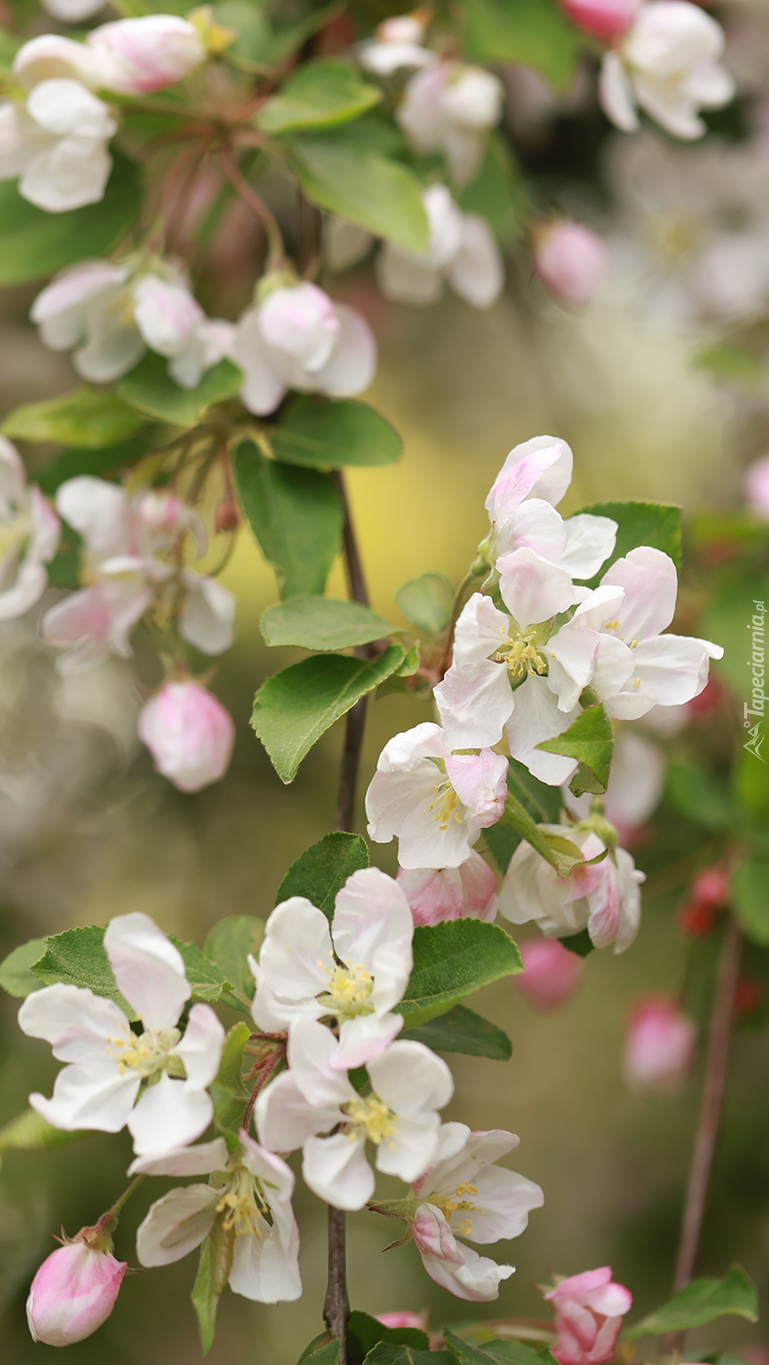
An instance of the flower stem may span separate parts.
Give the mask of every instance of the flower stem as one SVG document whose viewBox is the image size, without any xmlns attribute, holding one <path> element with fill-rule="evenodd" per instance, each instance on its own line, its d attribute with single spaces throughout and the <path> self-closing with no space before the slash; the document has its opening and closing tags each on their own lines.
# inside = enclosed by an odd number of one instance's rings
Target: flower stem
<svg viewBox="0 0 769 1365">
<path fill-rule="evenodd" d="M 743 935 L 734 919 L 730 919 L 726 927 L 719 957 L 709 1029 L 705 1074 L 699 1116 L 693 1149 L 672 1291 L 677 1292 L 686 1286 L 692 1278 L 705 1212 L 716 1141 L 720 1125 Z M 671 1351 L 682 1349 L 685 1333 L 679 1332 L 669 1335 L 665 1346 Z"/>
<path fill-rule="evenodd" d="M 281 232 L 275 217 L 267 205 L 252 188 L 240 170 L 234 150 L 229 142 L 222 146 L 220 153 L 222 166 L 230 182 L 240 197 L 249 207 L 262 224 L 268 243 L 268 269 L 277 269 L 285 260 L 285 251 Z"/>
<path fill-rule="evenodd" d="M 268 1057 L 260 1068 L 260 1073 L 257 1078 L 246 1107 L 242 1123 L 243 1128 L 248 1132 L 250 1120 L 257 1097 L 278 1064 L 284 1056 L 286 1051 L 286 1044 L 282 1043 Z"/>
</svg>

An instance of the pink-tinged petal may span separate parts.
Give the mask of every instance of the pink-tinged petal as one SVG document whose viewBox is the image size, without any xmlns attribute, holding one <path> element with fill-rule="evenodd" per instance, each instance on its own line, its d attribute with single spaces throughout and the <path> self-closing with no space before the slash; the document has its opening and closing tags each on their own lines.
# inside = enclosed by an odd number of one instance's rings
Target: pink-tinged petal
<svg viewBox="0 0 769 1365">
<path fill-rule="evenodd" d="M 702 691 L 707 683 L 710 658 L 722 658 L 723 651 L 721 647 L 695 637 L 683 637 L 665 633 L 653 639 L 639 641 L 637 648 L 633 650 L 634 675 L 625 690 L 632 689 L 636 677 L 640 677 L 640 691 L 642 695 L 652 695 L 656 702 L 667 706 L 680 705 L 690 701 Z"/>
<path fill-rule="evenodd" d="M 143 1174 L 159 1176 L 188 1176 L 205 1175 L 226 1169 L 229 1155 L 224 1138 L 219 1137 L 209 1142 L 190 1147 L 178 1148 L 161 1157 L 137 1158 L 131 1164 L 128 1170 L 128 1175 Z"/>
<path fill-rule="evenodd" d="M 153 274 L 147 274 L 139 278 L 133 286 L 133 308 L 136 324 L 144 341 L 150 349 L 164 356 L 173 356 L 181 350 L 192 330 L 204 317 L 202 309 L 183 284 L 171 282 Z"/>
<path fill-rule="evenodd" d="M 234 627 L 237 607 L 233 594 L 215 579 L 187 573 L 184 578 L 186 591 L 180 618 L 180 631 L 187 641 L 206 654 L 219 655 L 232 646 L 234 636 Z"/>
<path fill-rule="evenodd" d="M 632 87 L 620 57 L 614 51 L 609 51 L 604 54 L 599 79 L 598 90 L 601 107 L 612 123 L 622 131 L 630 133 L 637 131 L 639 123 L 632 92 Z"/>
<path fill-rule="evenodd" d="M 529 1003 L 537 1008 L 546 1010 L 554 1008 L 570 997 L 578 985 L 584 966 L 584 961 L 575 953 L 568 951 L 558 939 L 532 938 L 519 945 L 524 965 L 524 971 L 514 979 L 514 983 Z"/>
<path fill-rule="evenodd" d="M 672 558 L 652 547 L 642 546 L 630 551 L 627 556 L 616 561 L 602 578 L 601 584 L 621 587 L 625 592 L 619 615 L 621 626 L 620 633 L 629 645 L 633 639 L 640 642 L 657 635 L 669 625 L 674 615 L 677 595 L 677 574 Z"/>
<path fill-rule="evenodd" d="M 171 1028 L 175 1025 L 192 990 L 187 980 L 182 955 L 149 916 L 136 912 L 114 918 L 107 927 L 104 937 L 104 946 L 121 993 L 134 1009 L 146 1028 L 154 1031 Z"/>
<path fill-rule="evenodd" d="M 134 1141 L 134 1153 L 139 1156 L 160 1156 L 169 1151 L 191 1143 L 205 1131 L 214 1116 L 213 1101 L 206 1091 L 194 1089 L 186 1082 L 169 1078 L 168 1073 L 163 1073 L 158 1082 L 144 1091 L 128 1119 L 127 1125 Z"/>
<path fill-rule="evenodd" d="M 216 1208 L 220 1194 L 208 1185 L 194 1184 L 186 1187 L 174 1189 L 153 1204 L 137 1232 L 136 1249 L 139 1263 L 146 1268 L 171 1264 L 181 1259 L 201 1244 L 210 1231 L 216 1219 Z"/>
<path fill-rule="evenodd" d="M 604 42 L 609 42 L 621 36 L 630 26 L 643 0 L 559 0 L 560 5 L 570 20 L 582 31 Z"/>
<path fill-rule="evenodd" d="M 287 391 L 287 387 L 275 364 L 272 351 L 262 335 L 259 325 L 258 309 L 250 308 L 240 318 L 228 355 L 242 368 L 245 377 L 240 396 L 248 411 L 260 416 L 268 415 L 276 409 Z"/>
<path fill-rule="evenodd" d="M 515 693 L 515 708 L 506 726 L 506 730 L 511 756 L 523 763 L 534 776 L 549 785 L 559 786 L 571 778 L 577 766 L 576 761 L 570 758 L 538 750 L 536 746 L 565 732 L 581 712 L 579 705 L 567 712 L 560 711 L 556 699 L 544 678 L 531 673 Z"/>
<path fill-rule="evenodd" d="M 439 1285 L 460 1299 L 472 1302 L 488 1302 L 498 1298 L 500 1282 L 514 1274 L 514 1266 L 500 1265 L 488 1258 L 479 1256 L 473 1249 L 462 1244 L 457 1244 L 461 1254 L 463 1263 L 459 1265 L 430 1256 L 423 1256 L 424 1267 L 430 1277 Z"/>
<path fill-rule="evenodd" d="M 672 998 L 660 996 L 639 1003 L 632 1012 L 625 1039 L 623 1071 L 626 1082 L 635 1090 L 655 1092 L 674 1092 L 681 1088 L 693 1064 L 698 1030 L 692 1020 L 683 1013 Z M 614 1307 L 614 1313 L 627 1311 Z"/>
<path fill-rule="evenodd" d="M 506 606 L 522 631 L 532 625 L 544 622 L 575 604 L 579 599 L 579 593 L 568 574 L 557 566 L 546 561 L 530 549 L 522 548 L 498 558 L 496 567 L 500 575 L 500 591 Z"/>
<path fill-rule="evenodd" d="M 562 556 L 567 544 L 566 527 L 560 514 L 544 499 L 528 498 L 513 509 L 509 515 L 496 524 L 495 543 L 497 555 L 502 555 L 523 548 L 529 548 L 542 558 L 563 568 Z"/>
<path fill-rule="evenodd" d="M 463 1264 L 461 1252 L 448 1225 L 444 1214 L 438 1208 L 426 1203 L 421 1205 L 414 1220 L 413 1229 L 414 1240 L 420 1252 L 459 1264 Z"/>
<path fill-rule="evenodd" d="M 564 495 L 571 481 L 573 462 L 573 453 L 565 441 L 551 436 L 540 436 L 518 445 L 510 452 L 491 489 L 485 504 L 492 522 L 500 520 L 510 508 L 516 506 L 529 496 L 542 499 L 556 506 Z"/>
<path fill-rule="evenodd" d="M 489 1244 L 502 1239 L 511 1239 L 522 1234 L 527 1227 L 530 1213 L 544 1204 L 544 1195 L 541 1187 L 517 1173 L 491 1164 L 482 1166 L 472 1179 L 478 1193 L 471 1199 L 477 1208 L 469 1213 L 459 1209 L 451 1214 L 450 1225 L 455 1234 L 468 1238 L 476 1244 Z"/>
<path fill-rule="evenodd" d="M 336 896 L 332 928 L 332 935 L 337 956 L 348 964 L 359 962 L 374 972 L 379 955 L 392 945 L 403 961 L 404 986 L 410 974 L 412 964 L 411 943 L 413 935 L 413 923 L 407 899 L 395 880 L 376 868 L 365 868 L 353 873 Z"/>
<path fill-rule="evenodd" d="M 474 829 L 486 828 L 498 822 L 503 813 L 507 796 L 507 782 L 508 760 L 489 748 L 483 748 L 479 755 L 455 754 L 445 760 L 447 774 L 454 789 L 469 813 L 467 818 L 468 828 Z"/>
<path fill-rule="evenodd" d="M 341 397 L 353 396 L 363 392 L 372 384 L 376 373 L 378 354 L 374 334 L 365 318 L 357 310 L 338 303 L 335 310 L 340 324 L 340 332 L 332 354 L 322 367 L 314 373 L 312 386 L 329 395 Z"/>
<path fill-rule="evenodd" d="M 61 350 L 71 349 L 84 339 L 86 325 L 91 306 L 96 299 L 115 300 L 128 276 L 128 268 L 99 260 L 81 263 L 65 271 L 36 297 L 30 311 L 30 320 L 40 327 L 42 340 L 50 349 Z"/>
<path fill-rule="evenodd" d="M 130 1115 L 141 1083 L 141 1078 L 138 1073 L 128 1071 L 121 1075 L 113 1058 L 100 1065 L 68 1065 L 59 1073 L 54 1084 L 53 1097 L 49 1100 L 36 1092 L 29 1095 L 29 1105 L 53 1126 L 68 1131 L 87 1129 L 117 1133 L 125 1126 Z"/>
<path fill-rule="evenodd" d="M 114 1040 L 130 1041 L 131 1033 L 127 1018 L 116 1002 L 95 995 L 88 989 L 62 983 L 56 984 L 31 993 L 22 1004 L 18 1017 L 19 1026 L 27 1036 L 46 1040 L 52 1044 L 54 1057 L 62 1061 L 96 1066 L 105 1064 L 109 1058 L 108 1044 Z"/>
<path fill-rule="evenodd" d="M 302 1170 L 304 1181 L 317 1196 L 337 1208 L 352 1211 L 363 1208 L 374 1193 L 376 1179 L 365 1157 L 365 1137 L 352 1138 L 343 1132 L 327 1138 L 312 1137 L 305 1143 Z"/>
<path fill-rule="evenodd" d="M 297 285 L 278 288 L 270 292 L 259 307 L 259 328 L 267 344 L 294 357 L 310 372 L 319 371 L 332 354 L 340 334 L 340 324 L 334 304 L 327 294 L 314 284 L 304 282 Z"/>
<path fill-rule="evenodd" d="M 182 1058 L 187 1080 L 192 1088 L 203 1089 L 212 1083 L 218 1073 L 226 1032 L 211 1007 L 204 1004 L 196 1004 L 190 1011 L 187 1027 L 182 1039 L 173 1050 L 172 1055 Z"/>
<path fill-rule="evenodd" d="M 561 1300 L 583 1298 L 586 1294 L 603 1287 L 611 1282 L 612 1271 L 610 1266 L 606 1266 L 580 1273 L 560 1280 L 554 1289 L 544 1294 L 545 1301 L 557 1303 Z"/>
<path fill-rule="evenodd" d="M 471 850 L 468 859 L 457 869 L 399 869 L 397 881 L 407 896 L 415 925 L 428 924 L 465 917 L 471 917 L 489 921 L 495 918 L 497 906 L 497 879 L 494 872 L 478 853 Z"/>
<path fill-rule="evenodd" d="M 571 711 L 577 704 L 583 690 L 592 679 L 594 664 L 598 651 L 600 640 L 596 632 L 567 624 L 550 639 L 542 651 L 548 661 L 547 683 L 550 690 L 557 696 L 559 709 L 563 711 Z"/>
<path fill-rule="evenodd" d="M 103 64 L 103 83 L 106 88 L 128 95 L 146 95 L 165 88 L 186 77 L 206 60 L 206 47 L 195 25 L 176 15 L 155 14 L 121 20 L 99 26 L 88 35 L 87 42 L 95 51 L 96 56 Z"/>
<path fill-rule="evenodd" d="M 605 797 L 607 818 L 621 831 L 633 832 L 643 825 L 659 804 L 664 786 L 666 764 L 662 748 L 641 736 L 621 728 L 615 739 L 610 778 Z"/>
<path fill-rule="evenodd" d="M 460 248 L 449 265 L 447 273 L 453 289 L 464 301 L 478 308 L 488 308 L 496 302 L 503 290 L 505 280 L 502 259 L 498 246 L 486 219 L 477 214 L 465 214 L 462 219 L 462 236 Z"/>
<path fill-rule="evenodd" d="M 447 741 L 453 748 L 473 748 L 486 747 L 497 743 L 501 738 L 514 706 L 514 698 L 508 670 L 504 663 L 485 660 L 477 664 L 456 664 L 451 667 L 440 684 L 434 690 L 434 697 Z M 500 635 L 498 644 L 505 642 Z"/>
<path fill-rule="evenodd" d="M 618 526 L 612 519 L 587 513 L 580 513 L 568 518 L 564 523 L 567 540 L 566 548 L 559 560 L 559 565 L 575 579 L 590 579 L 597 573 L 604 562 L 614 550 Z"/>
<path fill-rule="evenodd" d="M 489 659 L 504 641 L 510 626 L 509 616 L 495 606 L 490 597 L 475 592 L 461 611 L 456 625 L 453 648 L 453 665 L 476 665 Z"/>
<path fill-rule="evenodd" d="M 83 1242 L 75 1242 L 60 1247 L 48 1256 L 34 1276 L 26 1306 L 27 1318 L 32 1339 L 54 1346 L 64 1346 L 78 1342 L 90 1336 L 110 1315 L 118 1295 L 127 1266 L 108 1253 L 93 1250 Z"/>
<path fill-rule="evenodd" d="M 212 693 L 193 680 L 166 682 L 157 694 L 146 703 L 139 715 L 138 734 L 151 753 L 157 770 L 180 790 L 188 793 L 198 791 L 223 777 L 229 765 L 235 738 L 235 728 L 230 714 Z"/>
<path fill-rule="evenodd" d="M 536 271 L 543 285 L 556 300 L 568 306 L 583 308 L 590 305 L 609 268 L 609 254 L 606 246 L 600 237 L 585 225 L 563 220 L 539 226 L 534 233 L 534 256 Z"/>
<path fill-rule="evenodd" d="M 91 553 L 98 559 L 131 552 L 135 547 L 135 534 L 128 496 L 121 486 L 87 475 L 81 475 L 60 484 L 55 497 L 56 507 L 61 517 L 81 535 Z"/>
</svg>

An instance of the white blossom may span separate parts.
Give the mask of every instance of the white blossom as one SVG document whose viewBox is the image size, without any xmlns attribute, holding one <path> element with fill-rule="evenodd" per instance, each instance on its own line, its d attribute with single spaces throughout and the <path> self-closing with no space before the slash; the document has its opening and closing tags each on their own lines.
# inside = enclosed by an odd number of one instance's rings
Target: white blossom
<svg viewBox="0 0 769 1365">
<path fill-rule="evenodd" d="M 76 79 L 52 78 L 39 81 L 23 101 L 9 100 L 0 104 L 0 180 L 19 179 L 19 194 L 36 206 L 49 212 L 62 212 L 101 200 L 113 164 L 105 146 L 118 127 L 109 107 Z"/>
<path fill-rule="evenodd" d="M 429 224 L 428 247 L 421 253 L 409 251 L 391 242 L 385 242 L 376 260 L 377 279 L 383 294 L 392 301 L 423 305 L 436 302 L 443 293 L 445 278 L 462 300 L 480 308 L 489 307 L 499 296 L 504 284 L 504 273 L 500 252 L 487 221 L 479 215 L 462 213 L 445 185 L 436 184 L 427 188 L 422 197 Z"/>
<path fill-rule="evenodd" d="M 206 1004 L 193 1005 L 183 1035 L 176 1024 L 192 992 L 180 952 L 146 914 L 136 913 L 113 918 L 104 934 L 104 947 L 120 991 L 143 1025 L 143 1033 L 134 1033 L 123 1010 L 112 1000 L 97 996 L 91 990 L 57 982 L 30 995 L 19 1010 L 19 1023 L 26 1035 L 51 1042 L 55 1058 L 67 1064 L 56 1078 L 52 1100 L 33 1092 L 29 1103 L 50 1125 L 68 1131 L 86 1129 L 118 1133 L 127 1124 L 138 1156 L 158 1156 L 195 1140 L 213 1118 L 213 1104 L 206 1088 L 217 1076 L 225 1033 L 213 1010 Z"/>
<path fill-rule="evenodd" d="M 339 1025 L 339 1046 L 332 1064 L 343 1069 L 358 1067 L 383 1051 L 403 1025 L 403 1017 L 391 1012 L 405 992 L 412 966 L 413 919 L 406 896 L 394 880 L 374 867 L 353 872 L 337 895 L 332 922 L 305 897 L 295 896 L 277 906 L 267 921 L 258 963 L 249 959 L 258 986 L 251 1010 L 257 1028 L 278 1033 L 299 1019 L 335 1018 Z"/>
<path fill-rule="evenodd" d="M 438 59 L 435 53 L 424 47 L 425 25 L 415 14 L 392 16 L 378 25 L 374 38 L 360 45 L 358 49 L 358 60 L 365 70 L 379 76 L 387 77 L 404 68 L 416 68 L 435 64 Z"/>
<path fill-rule="evenodd" d="M 480 68 L 448 59 L 427 66 L 408 79 L 401 102 L 396 109 L 396 118 L 415 152 L 422 154 L 440 152 L 445 156 L 450 178 L 454 185 L 461 187 L 472 181 L 481 166 L 487 133 L 500 121 L 505 90 L 499 78 Z"/>
<path fill-rule="evenodd" d="M 261 1146 L 242 1129 L 239 1134 L 240 1147 L 230 1155 L 223 1138 L 170 1153 L 163 1157 L 135 1160 L 130 1173 L 163 1176 L 211 1175 L 208 1185 L 191 1184 L 173 1189 L 153 1204 L 137 1232 L 137 1256 L 143 1267 L 163 1266 L 178 1261 L 201 1244 L 217 1222 L 224 1233 L 232 1235 L 232 1266 L 228 1277 L 231 1290 L 249 1300 L 266 1303 L 295 1300 L 303 1293 L 298 1265 L 299 1236 L 291 1205 L 295 1176 L 281 1158 Z"/>
<path fill-rule="evenodd" d="M 0 435 L 0 620 L 8 620 L 22 615 L 40 600 L 49 579 L 45 567 L 55 554 L 60 540 L 60 524 L 57 516 L 37 486 L 28 486 L 23 462 L 11 442 Z"/>
</svg>

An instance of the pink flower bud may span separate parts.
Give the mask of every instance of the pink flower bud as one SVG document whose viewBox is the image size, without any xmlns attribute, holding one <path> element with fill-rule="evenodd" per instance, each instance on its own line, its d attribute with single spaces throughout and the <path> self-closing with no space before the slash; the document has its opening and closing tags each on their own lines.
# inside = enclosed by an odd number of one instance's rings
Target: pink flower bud
<svg viewBox="0 0 769 1365">
<path fill-rule="evenodd" d="M 625 1040 L 624 1073 L 628 1085 L 633 1089 L 664 1093 L 674 1091 L 684 1082 L 692 1064 L 696 1040 L 696 1028 L 693 1022 L 681 1012 L 673 1000 L 662 995 L 639 1003 L 632 1013 Z"/>
<path fill-rule="evenodd" d="M 59 1248 L 46 1258 L 34 1277 L 26 1305 L 28 1324 L 33 1339 L 54 1346 L 63 1346 L 78 1342 L 89 1336 L 108 1318 L 115 1304 L 127 1266 L 108 1253 L 93 1250 L 84 1242 L 72 1242 Z"/>
<path fill-rule="evenodd" d="M 376 1315 L 376 1319 L 385 1326 L 389 1328 L 410 1328 L 425 1331 L 426 1327 L 423 1315 L 413 1312 L 404 1310 L 384 1313 Z"/>
<path fill-rule="evenodd" d="M 728 873 L 724 867 L 716 865 L 701 871 L 694 879 L 691 889 L 692 899 L 701 905 L 716 909 L 726 905 L 730 896 L 730 883 Z"/>
<path fill-rule="evenodd" d="M 611 1282 L 611 1267 L 607 1266 L 563 1279 L 544 1297 L 553 1307 L 558 1338 L 553 1352 L 562 1365 L 596 1365 L 613 1357 L 615 1342 L 621 1326 L 622 1317 L 632 1306 L 632 1293 L 620 1284 Z"/>
<path fill-rule="evenodd" d="M 471 851 L 468 859 L 457 868 L 435 869 L 399 869 L 397 879 L 411 907 L 415 925 L 430 925 L 463 917 L 493 920 L 497 909 L 497 876 L 478 853 Z"/>
<path fill-rule="evenodd" d="M 91 32 L 86 42 L 104 58 L 104 87 L 119 93 L 139 95 L 152 93 L 175 83 L 188 75 L 205 61 L 207 54 L 205 45 L 197 28 L 190 22 L 174 15 L 153 14 L 136 18 L 125 19 L 103 25 Z"/>
<path fill-rule="evenodd" d="M 744 484 L 746 501 L 749 508 L 760 520 L 769 521 L 769 453 L 753 463 L 746 472 Z"/>
<path fill-rule="evenodd" d="M 160 690 L 142 709 L 138 723 L 139 737 L 150 751 L 159 772 L 166 777 L 181 791 L 194 792 L 222 778 L 230 762 L 235 734 L 234 724 L 229 713 L 213 694 L 197 682 L 189 680 L 165 683 Z"/>
<path fill-rule="evenodd" d="M 610 42 L 618 37 L 629 28 L 643 0 L 559 0 L 561 8 L 574 25 L 582 31 L 604 42 Z"/>
<path fill-rule="evenodd" d="M 513 980 L 530 1004 L 541 1009 L 551 1009 L 566 1000 L 575 990 L 584 966 L 583 959 L 567 949 L 557 939 L 535 938 L 527 940 L 519 946 L 525 970 Z"/>
<path fill-rule="evenodd" d="M 584 225 L 562 220 L 538 228 L 534 235 L 534 261 L 537 274 L 545 287 L 558 302 L 577 307 L 586 307 L 591 303 L 596 290 L 608 271 L 609 260 L 607 250 L 601 238 Z"/>
</svg>

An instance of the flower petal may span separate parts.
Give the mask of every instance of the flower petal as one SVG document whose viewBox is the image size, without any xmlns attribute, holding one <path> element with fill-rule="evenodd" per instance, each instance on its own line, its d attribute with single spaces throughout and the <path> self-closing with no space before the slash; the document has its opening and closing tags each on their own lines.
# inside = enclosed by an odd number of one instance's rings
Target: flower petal
<svg viewBox="0 0 769 1365">
<path fill-rule="evenodd" d="M 208 1126 L 214 1114 L 213 1102 L 206 1091 L 194 1089 L 185 1081 L 172 1079 L 164 1072 L 158 1082 L 144 1091 L 129 1118 L 127 1125 L 134 1140 L 134 1153 L 139 1156 L 160 1156 L 172 1150 L 192 1143 Z"/>
<path fill-rule="evenodd" d="M 184 1064 L 187 1081 L 192 1088 L 203 1089 L 212 1083 L 218 1072 L 225 1039 L 224 1028 L 209 1005 L 197 1004 L 190 1010 L 188 1022 L 183 1038 L 173 1050 L 172 1054 L 181 1058 Z"/>
<path fill-rule="evenodd" d="M 121 1075 L 114 1061 L 106 1062 L 101 1066 L 67 1065 L 56 1078 L 52 1099 L 48 1100 L 37 1092 L 29 1095 L 30 1106 L 53 1126 L 68 1131 L 87 1129 L 117 1133 L 124 1127 L 131 1113 L 141 1082 L 138 1073 L 128 1071 Z"/>
<path fill-rule="evenodd" d="M 336 1208 L 352 1211 L 363 1208 L 374 1193 L 375 1177 L 366 1159 L 364 1137 L 351 1137 L 343 1132 L 324 1138 L 312 1137 L 305 1143 L 302 1170 L 304 1181 L 314 1193 Z"/>
<path fill-rule="evenodd" d="M 140 1264 L 147 1268 L 175 1263 L 200 1245 L 213 1227 L 219 1195 L 215 1189 L 201 1184 L 193 1184 L 186 1187 L 174 1189 L 153 1204 L 137 1231 L 136 1250 Z"/>
<path fill-rule="evenodd" d="M 161 1157 L 137 1158 L 129 1165 L 128 1175 L 141 1174 L 160 1176 L 189 1176 L 202 1175 L 224 1170 L 227 1166 L 229 1155 L 224 1138 L 218 1137 L 211 1141 L 194 1146 L 175 1149 Z"/>
<path fill-rule="evenodd" d="M 192 990 L 187 980 L 183 958 L 178 950 L 147 915 L 136 913 L 115 917 L 107 927 L 104 937 L 104 946 L 120 991 L 132 1006 L 146 1028 L 154 1031 L 170 1028 L 175 1025 Z"/>
<path fill-rule="evenodd" d="M 108 1042 L 115 1040 L 130 1041 L 131 1031 L 125 1014 L 115 1002 L 95 995 L 88 989 L 62 983 L 58 983 L 34 992 L 25 999 L 19 1011 L 18 1020 L 21 1029 L 30 1037 L 44 1039 L 52 1044 L 53 1054 L 58 1060 L 95 1066 L 106 1064 L 109 1054 Z"/>
</svg>

